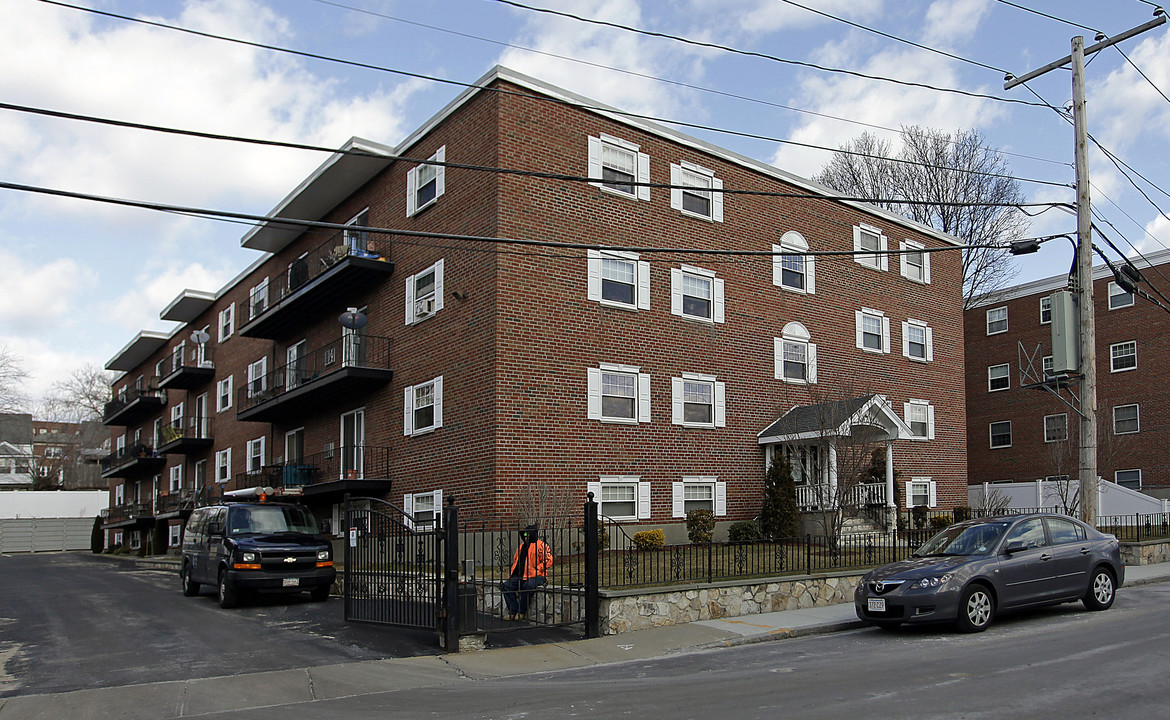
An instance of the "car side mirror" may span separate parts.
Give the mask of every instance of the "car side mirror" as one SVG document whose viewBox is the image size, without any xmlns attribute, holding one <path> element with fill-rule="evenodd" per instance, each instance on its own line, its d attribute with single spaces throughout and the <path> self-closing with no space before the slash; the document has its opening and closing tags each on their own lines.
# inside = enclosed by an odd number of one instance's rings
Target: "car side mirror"
<svg viewBox="0 0 1170 720">
<path fill-rule="evenodd" d="M 218 521 L 214 521 L 209 523 L 209 527 L 208 531 L 210 535 L 215 536 L 220 536 L 224 535 L 224 524 Z"/>
<path fill-rule="evenodd" d="M 1027 545 L 1023 541 L 1017 540 L 1008 543 L 1005 549 L 1005 553 L 1009 556 L 1023 551 L 1027 549 Z"/>
</svg>

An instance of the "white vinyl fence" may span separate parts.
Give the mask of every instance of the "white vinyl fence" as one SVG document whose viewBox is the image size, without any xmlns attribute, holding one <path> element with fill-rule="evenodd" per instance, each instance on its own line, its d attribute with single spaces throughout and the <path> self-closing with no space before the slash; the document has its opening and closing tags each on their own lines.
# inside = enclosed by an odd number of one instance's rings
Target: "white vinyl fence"
<svg viewBox="0 0 1170 720">
<path fill-rule="evenodd" d="M 90 548 L 91 533 L 94 522 L 93 518 L 0 518 L 0 553 L 21 553 L 72 550 L 86 550 Z"/>
</svg>

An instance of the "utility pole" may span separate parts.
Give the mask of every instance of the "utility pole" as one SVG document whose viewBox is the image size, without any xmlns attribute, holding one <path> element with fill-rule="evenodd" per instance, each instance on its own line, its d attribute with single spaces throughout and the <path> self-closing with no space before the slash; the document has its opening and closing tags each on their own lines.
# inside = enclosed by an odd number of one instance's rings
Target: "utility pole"
<svg viewBox="0 0 1170 720">
<path fill-rule="evenodd" d="M 1083 36 L 1073 37 L 1071 55 L 1018 78 L 1006 77 L 1003 89 L 1007 90 L 1055 69 L 1072 63 L 1077 207 L 1077 226 L 1076 289 L 1078 296 L 1078 313 L 1081 384 L 1080 404 L 1081 408 L 1079 443 L 1079 499 L 1081 519 L 1094 525 L 1098 515 L 1097 500 L 1098 496 L 1096 394 L 1097 376 L 1095 318 L 1092 267 L 1093 257 L 1085 101 L 1084 60 L 1086 56 L 1164 24 L 1166 18 L 1161 8 L 1156 8 L 1155 19 L 1112 38 L 1097 37 L 1098 42 L 1086 49 Z"/>
</svg>

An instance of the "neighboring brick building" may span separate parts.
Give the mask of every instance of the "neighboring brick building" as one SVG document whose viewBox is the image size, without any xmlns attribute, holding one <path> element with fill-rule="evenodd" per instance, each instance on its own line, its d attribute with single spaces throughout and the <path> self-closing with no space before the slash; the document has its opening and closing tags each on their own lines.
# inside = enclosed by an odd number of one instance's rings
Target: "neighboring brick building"
<svg viewBox="0 0 1170 720">
<path fill-rule="evenodd" d="M 1078 475 L 1079 417 L 1074 409 L 1044 388 L 1026 388 L 1046 380 L 1055 385 L 1052 375 L 1051 294 L 1067 286 L 1066 274 L 1019 285 L 966 311 L 965 324 L 967 359 L 968 457 L 970 482 L 1022 481 Z M 1163 381 L 1170 369 L 1170 317 L 1165 310 L 1121 290 L 1107 266 L 1094 268 L 1097 368 L 1098 476 L 1163 499 L 1170 496 L 1170 473 L 1165 450 L 1170 440 L 1170 389 Z M 1170 251 L 1161 251 L 1134 262 L 1149 282 L 1161 292 L 1170 294 L 1165 272 L 1170 269 Z M 1071 385 L 1062 381 L 1059 395 L 1070 402 L 1080 390 L 1075 381 Z"/>
<path fill-rule="evenodd" d="M 661 526 L 682 522 L 684 511 L 705 505 L 724 521 L 754 518 L 760 511 L 766 447 L 787 447 L 806 486 L 837 480 L 846 437 L 887 444 L 908 500 L 945 507 L 966 503 L 966 412 L 961 377 L 963 350 L 960 256 L 953 239 L 869 206 L 824 199 L 827 190 L 772 167 L 651 123 L 596 109 L 597 103 L 498 68 L 393 149 L 356 139 L 327 161 L 242 240 L 265 255 L 217 293 L 184 292 L 161 315 L 183 324 L 171 334 L 143 332 L 106 366 L 122 372 L 105 422 L 116 429 L 105 476 L 114 478 L 110 533 L 153 527 L 176 542 L 183 504 L 170 496 L 259 485 L 302 487 L 308 504 L 336 530 L 343 493 L 385 496 L 423 520 L 453 494 L 464 511 L 508 516 L 539 505 L 577 508 L 591 488 L 609 517 Z M 594 183 L 398 161 L 392 156 L 605 179 Z M 808 429 L 809 407 L 850 408 L 851 415 Z M 485 242 L 481 237 L 578 244 L 575 250 Z M 369 324 L 352 331 L 338 321 L 347 308 L 358 308 Z M 295 229 L 280 218 L 337 223 L 339 229 Z M 777 419 L 800 406 L 803 432 L 788 431 Z M 877 250 L 873 255 L 814 257 L 803 252 Z M 782 252 L 788 255 L 732 256 L 720 251 Z M 717 191 L 810 194 L 810 199 Z M 370 233 L 365 226 L 437 236 Z M 199 330 L 211 338 L 201 347 L 191 337 Z M 695 248 L 712 253 L 650 251 Z"/>
<path fill-rule="evenodd" d="M 69 490 L 108 489 L 109 481 L 101 477 L 99 460 L 110 451 L 110 436 L 101 423 L 95 422 L 69 422 L 33 420 L 33 452 L 36 489 L 58 489 Z"/>
</svg>

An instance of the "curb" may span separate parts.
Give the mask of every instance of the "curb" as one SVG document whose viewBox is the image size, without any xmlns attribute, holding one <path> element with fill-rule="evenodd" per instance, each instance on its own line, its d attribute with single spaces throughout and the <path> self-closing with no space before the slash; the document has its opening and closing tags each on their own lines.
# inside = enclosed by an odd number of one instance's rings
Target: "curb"
<svg viewBox="0 0 1170 720">
<path fill-rule="evenodd" d="M 763 633 L 722 640 L 691 647 L 685 650 L 707 650 L 742 646 L 815 635 L 826 634 L 865 627 L 864 621 L 857 619 L 797 628 L 781 628 Z"/>
</svg>

